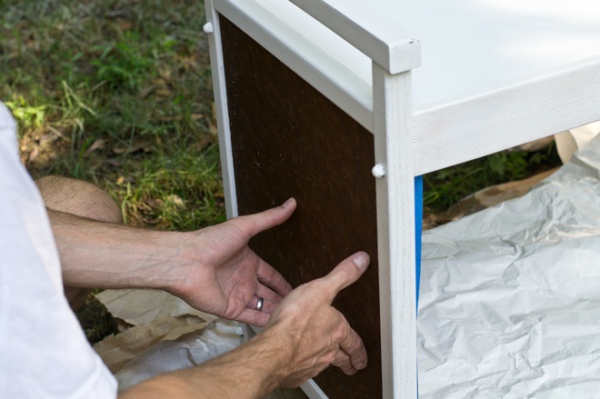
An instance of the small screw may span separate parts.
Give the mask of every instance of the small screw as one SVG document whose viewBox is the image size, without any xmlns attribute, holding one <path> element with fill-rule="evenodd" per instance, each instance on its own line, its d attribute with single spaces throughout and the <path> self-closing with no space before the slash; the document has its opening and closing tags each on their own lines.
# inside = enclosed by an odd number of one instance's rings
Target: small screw
<svg viewBox="0 0 600 399">
<path fill-rule="evenodd" d="M 203 26 L 203 30 L 206 34 L 210 34 L 214 32 L 214 29 L 212 23 L 208 22 Z"/>
<path fill-rule="evenodd" d="M 372 174 L 375 178 L 382 179 L 384 176 L 385 178 L 386 173 L 384 165 L 380 164 L 376 164 L 372 169 Z"/>
</svg>

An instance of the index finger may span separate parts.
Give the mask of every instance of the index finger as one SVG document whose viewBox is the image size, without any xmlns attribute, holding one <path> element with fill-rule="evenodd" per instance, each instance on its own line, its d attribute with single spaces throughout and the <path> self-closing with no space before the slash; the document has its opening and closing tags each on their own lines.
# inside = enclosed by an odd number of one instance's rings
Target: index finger
<svg viewBox="0 0 600 399">
<path fill-rule="evenodd" d="M 259 233 L 284 223 L 293 214 L 297 204 L 294 198 L 290 198 L 281 205 L 258 213 L 238 217 L 236 223 L 245 225 L 251 237 Z"/>
<path fill-rule="evenodd" d="M 325 290 L 324 294 L 330 304 L 338 293 L 342 290 L 358 280 L 361 275 L 366 271 L 370 261 L 369 255 L 365 252 L 360 251 L 347 258 L 340 263 L 327 275 L 321 278 Z"/>
</svg>

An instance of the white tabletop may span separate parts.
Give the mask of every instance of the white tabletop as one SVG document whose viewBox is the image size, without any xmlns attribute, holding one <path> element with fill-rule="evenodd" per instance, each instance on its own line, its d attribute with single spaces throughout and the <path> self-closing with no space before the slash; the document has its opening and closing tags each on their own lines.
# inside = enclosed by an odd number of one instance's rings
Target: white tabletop
<svg viewBox="0 0 600 399">
<path fill-rule="evenodd" d="M 321 1 L 291 0 L 335 31 L 339 30 L 342 23 L 349 27 L 340 17 L 322 12 L 324 3 L 355 23 L 354 31 L 347 32 L 345 38 L 352 40 L 351 36 L 364 36 L 364 30 L 373 34 L 373 41 L 364 45 L 363 51 L 367 52 L 383 44 L 391 47 L 406 38 L 407 32 L 421 42 L 422 65 L 414 70 L 414 98 L 416 109 L 453 101 L 483 92 L 521 83 L 526 80 L 557 72 L 569 66 L 600 56 L 600 2 L 596 0 L 447 0 L 443 1 L 423 0 L 325 0 Z"/>
<path fill-rule="evenodd" d="M 372 63 L 376 63 L 394 73 L 412 69 L 413 134 L 416 153 L 414 171 L 421 174 L 479 157 L 600 119 L 600 0 L 441 0 L 212 0 L 217 11 L 237 24 L 264 47 L 372 133 L 374 124 L 373 114 Z"/>
</svg>

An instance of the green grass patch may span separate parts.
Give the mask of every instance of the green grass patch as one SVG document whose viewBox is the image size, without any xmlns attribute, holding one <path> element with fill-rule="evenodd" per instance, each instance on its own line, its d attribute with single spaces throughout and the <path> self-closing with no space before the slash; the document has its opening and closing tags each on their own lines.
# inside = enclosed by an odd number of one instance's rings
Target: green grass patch
<svg viewBox="0 0 600 399">
<path fill-rule="evenodd" d="M 4 39 L 0 42 L 0 98 L 9 106 L 18 122 L 22 161 L 34 177 L 56 174 L 90 181 L 107 190 L 121 207 L 125 219 L 129 224 L 164 229 L 192 230 L 224 220 L 224 207 L 216 135 L 214 129 L 207 40 L 201 28 L 205 19 L 202 1 L 190 0 L 155 1 L 26 0 L 18 2 L 0 1 L 0 33 Z"/>
<path fill-rule="evenodd" d="M 463 198 L 477 191 L 490 186 L 510 181 L 523 179 L 538 173 L 548 170 L 561 164 L 554 141 L 543 149 L 535 151 L 528 151 L 510 150 L 497 153 L 425 175 L 424 180 L 424 205 L 427 211 L 436 213 L 444 211 Z"/>
</svg>

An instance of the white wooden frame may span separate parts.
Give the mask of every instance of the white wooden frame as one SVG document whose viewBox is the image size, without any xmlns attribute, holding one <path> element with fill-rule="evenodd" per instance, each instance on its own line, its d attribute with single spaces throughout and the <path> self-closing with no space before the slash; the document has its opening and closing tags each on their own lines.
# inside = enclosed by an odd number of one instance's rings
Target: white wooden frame
<svg viewBox="0 0 600 399">
<path fill-rule="evenodd" d="M 412 158 L 411 131 L 412 110 L 410 93 L 411 77 L 409 72 L 393 75 L 374 62 L 373 69 L 375 140 L 375 159 L 383 174 L 374 173 L 378 179 L 376 187 L 377 201 L 380 311 L 381 333 L 383 398 L 413 398 L 417 396 L 416 325 L 416 302 L 415 203 L 413 162 Z"/>
<path fill-rule="evenodd" d="M 421 42 L 395 22 L 394 17 L 377 5 L 399 6 L 390 0 L 374 0 L 366 12 L 364 1 L 354 0 L 205 0 L 208 21 L 205 30 L 209 35 L 228 217 L 237 216 L 234 172 L 232 160 L 223 65 L 217 14 L 222 14 L 368 130 L 374 133 L 376 166 L 372 172 L 376 178 L 380 282 L 380 296 L 383 393 L 385 398 L 408 398 L 417 396 L 415 269 L 414 177 L 423 174 L 511 147 L 600 119 L 600 49 L 590 57 L 513 81 L 507 80 L 496 86 L 482 86 L 480 91 L 433 103 L 419 103 L 414 101 L 412 87 L 412 71 L 421 64 Z M 311 380 L 303 388 L 312 399 L 327 397 Z M 545 3 L 540 0 L 518 0 L 533 6 Z M 586 0 L 576 0 L 585 5 L 593 4 Z M 559 109 L 563 112 L 548 112 Z"/>
</svg>

